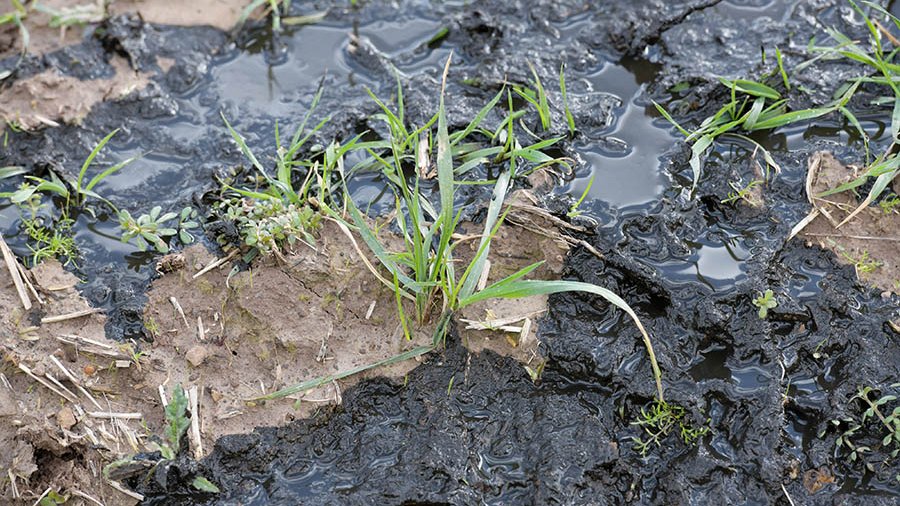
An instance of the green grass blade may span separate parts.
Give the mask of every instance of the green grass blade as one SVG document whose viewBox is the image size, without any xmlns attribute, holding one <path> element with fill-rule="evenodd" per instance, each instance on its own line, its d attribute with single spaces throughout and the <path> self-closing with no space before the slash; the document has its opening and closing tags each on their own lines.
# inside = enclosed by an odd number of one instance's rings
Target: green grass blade
<svg viewBox="0 0 900 506">
<path fill-rule="evenodd" d="M 779 71 L 786 89 L 789 91 L 791 90 L 791 86 L 789 80 L 788 75 L 784 67 L 782 54 L 776 46 L 775 53 L 776 51 L 776 58 Z"/>
<path fill-rule="evenodd" d="M 692 191 L 696 188 L 702 171 L 701 164 L 701 158 L 708 147 L 709 148 L 713 143 L 713 137 L 708 135 L 704 135 L 695 142 L 692 147 L 692 156 L 690 160 L 690 165 L 692 169 L 693 181 Z"/>
<path fill-rule="evenodd" d="M 518 298 L 536 295 L 547 295 L 557 293 L 578 291 L 598 295 L 628 314 L 636 325 L 641 333 L 650 358 L 660 400 L 664 399 L 661 381 L 661 374 L 649 336 L 633 309 L 620 297 L 608 289 L 589 283 L 563 280 L 553 281 L 527 280 L 516 280 L 501 285 L 495 284 L 479 292 L 460 302 L 461 306 L 468 305 L 478 301 L 493 298 Z"/>
<path fill-rule="evenodd" d="M 892 112 L 890 129 L 891 131 L 891 136 L 894 143 L 900 143 L 900 96 L 897 96 L 895 99 L 894 107 Z"/>
<path fill-rule="evenodd" d="M 900 173 L 900 169 L 894 169 L 893 171 L 884 173 L 878 176 L 869 193 L 862 203 L 849 215 L 842 222 L 838 224 L 838 228 L 848 222 L 861 212 L 882 193 L 895 177 Z"/>
<path fill-rule="evenodd" d="M 469 123 L 463 131 L 458 133 L 454 133 L 450 145 L 454 146 L 464 139 L 479 127 L 482 122 L 490 112 L 497 104 L 502 97 L 505 90 L 505 85 L 475 116 Z"/>
<path fill-rule="evenodd" d="M 88 168 L 100 151 L 119 130 L 120 129 L 116 129 L 111 132 L 98 143 L 91 152 L 84 162 L 80 170 L 76 183 L 76 190 L 82 189 L 83 180 Z"/>
<path fill-rule="evenodd" d="M 545 90 L 538 75 L 535 68 L 529 60 L 528 65 L 534 78 L 534 84 L 537 92 L 538 110 L 543 130 L 546 131 L 551 128 L 551 119 L 548 101 Z"/>
<path fill-rule="evenodd" d="M 685 129 L 677 122 L 673 118 L 663 106 L 656 102 L 651 100 L 657 111 L 671 124 L 681 133 L 686 137 L 690 137 L 691 133 Z"/>
<path fill-rule="evenodd" d="M 574 135 L 576 131 L 575 121 L 568 104 L 567 93 L 565 78 L 565 62 L 560 67 L 560 89 L 563 102 L 565 116 L 571 137 Z"/>
<path fill-rule="evenodd" d="M 446 82 L 452 55 L 452 53 L 448 58 L 444 68 L 440 96 L 438 116 L 437 145 L 437 155 L 436 160 L 441 207 L 440 214 L 445 217 L 443 223 L 449 226 L 453 217 L 454 183 L 454 175 L 444 98 Z M 443 230 L 441 234 L 452 234 L 452 230 L 448 227 Z"/>
<path fill-rule="evenodd" d="M 719 78 L 720 82 L 726 86 L 731 88 L 736 91 L 744 93 L 753 96 L 767 98 L 776 100 L 781 98 L 781 94 L 772 88 L 764 84 L 749 80 L 739 79 L 732 81 L 723 78 Z"/>
<path fill-rule="evenodd" d="M 106 178 L 142 156 L 141 154 L 127 159 L 111 167 L 96 175 L 91 179 L 86 187 L 84 187 L 82 191 L 91 191 L 95 186 Z"/>
<path fill-rule="evenodd" d="M 799 110 L 786 113 L 757 122 L 753 127 L 748 129 L 751 131 L 763 130 L 776 128 L 798 122 L 818 118 L 834 111 L 837 107 L 827 107 L 823 108 L 815 108 Z"/>
<path fill-rule="evenodd" d="M 746 119 L 744 120 L 743 127 L 748 130 L 752 130 L 762 112 L 763 108 L 765 104 L 765 98 L 759 97 L 755 99 L 748 114 Z"/>
<path fill-rule="evenodd" d="M 391 256 L 381 244 L 369 228 L 364 218 L 354 203 L 350 201 L 347 206 L 347 208 L 363 240 L 379 261 L 392 275 L 396 275 L 400 281 L 404 286 L 414 285 L 415 281 L 403 273 Z"/>
<path fill-rule="evenodd" d="M 18 166 L 8 166 L 0 168 L 0 179 L 10 178 L 19 175 L 25 174 L 28 172 L 24 167 Z"/>
<path fill-rule="evenodd" d="M 484 224 L 484 230 L 479 245 L 478 253 L 464 273 L 461 279 L 462 285 L 458 293 L 460 300 L 468 297 L 474 292 L 490 250 L 490 243 L 496 231 L 495 226 L 498 222 L 499 215 L 507 193 L 510 182 L 510 171 L 505 171 L 499 175 L 495 185 Z"/>
<path fill-rule="evenodd" d="M 838 110 L 843 114 L 848 121 L 855 129 L 860 136 L 864 144 L 866 159 L 866 163 L 869 163 L 870 159 L 869 144 L 869 136 L 857 118 L 850 110 L 845 107 L 840 107 Z"/>
<path fill-rule="evenodd" d="M 224 185 L 223 189 L 234 191 L 242 196 L 258 200 L 279 200 L 278 197 L 267 193 L 257 192 L 239 188 L 233 187 L 229 185 Z"/>
<path fill-rule="evenodd" d="M 239 148 L 244 155 L 260 173 L 268 180 L 272 180 L 266 173 L 262 165 L 257 159 L 247 145 L 243 137 L 234 129 L 225 116 L 223 112 L 220 112 L 220 114 L 234 140 L 238 144 Z"/>
</svg>

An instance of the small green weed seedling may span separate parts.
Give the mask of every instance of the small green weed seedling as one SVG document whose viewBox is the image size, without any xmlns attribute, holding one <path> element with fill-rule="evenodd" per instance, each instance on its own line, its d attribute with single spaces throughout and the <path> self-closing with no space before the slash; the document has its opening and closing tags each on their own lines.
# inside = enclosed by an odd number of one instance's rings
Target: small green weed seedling
<svg viewBox="0 0 900 506">
<path fill-rule="evenodd" d="M 360 371 L 428 353 L 442 344 L 450 321 L 458 310 L 480 301 L 496 298 L 517 298 L 573 291 L 585 292 L 599 296 L 625 312 L 637 326 L 650 359 L 659 399 L 663 399 L 661 376 L 650 338 L 633 309 L 621 298 L 610 290 L 593 284 L 574 281 L 543 281 L 526 279 L 542 262 L 535 263 L 483 288 L 478 288 L 478 281 L 484 271 L 491 244 L 508 211 L 502 208 L 513 179 L 520 176 L 519 165 L 526 161 L 538 166 L 560 163 L 540 150 L 560 140 L 556 138 L 538 142 L 528 148 L 521 148 L 513 133 L 513 123 L 522 113 L 513 109 L 512 93 L 504 89 L 462 130 L 451 134 L 448 128 L 444 93 L 450 62 L 449 58 L 443 72 L 438 112 L 424 126 L 410 130 L 403 119 L 402 92 L 398 90 L 398 111 L 394 112 L 372 95 L 383 111 L 382 119 L 389 125 L 390 139 L 364 144 L 372 162 L 394 186 L 396 209 L 394 215 L 403 243 L 401 251 L 391 251 L 387 242 L 378 239 L 378 229 L 371 224 L 344 191 L 342 200 L 321 199 L 319 205 L 340 224 L 349 240 L 357 244 L 351 229 L 355 229 L 382 269 L 366 263 L 373 275 L 395 293 L 399 317 L 405 334 L 410 337 L 409 324 L 403 308 L 403 300 L 409 301 L 416 310 L 415 320 L 420 323 L 430 321 L 433 312 L 439 312 L 432 345 L 418 347 L 398 356 L 338 374 L 304 382 L 255 399 L 260 400 L 281 398 Z M 501 145 L 477 149 L 469 154 L 478 153 L 479 158 L 493 157 L 493 164 L 501 164 L 493 189 L 477 251 L 469 263 L 463 263 L 453 254 L 457 244 L 454 239 L 460 219 L 460 212 L 454 212 L 455 195 L 460 184 L 455 178 L 475 165 L 461 155 L 461 166 L 454 167 L 454 146 L 459 146 L 468 135 L 476 131 L 488 138 L 500 140 Z M 482 127 L 481 123 L 505 91 L 507 95 L 508 115 L 493 132 Z M 439 200 L 437 208 L 421 193 L 420 183 L 430 177 L 426 169 L 433 155 Z M 406 177 L 402 168 L 412 162 L 419 168 L 411 178 Z M 541 111 L 545 106 L 538 95 L 530 103 Z M 343 208 L 349 217 L 337 212 L 334 208 Z M 381 154 L 375 149 L 387 149 Z"/>
<path fill-rule="evenodd" d="M 113 462 L 104 467 L 103 474 L 105 478 L 117 481 L 134 476 L 145 471 L 148 475 L 158 466 L 174 460 L 182 449 L 185 435 L 191 423 L 191 415 L 188 411 L 188 399 L 183 389 L 179 383 L 173 390 L 171 398 L 164 411 L 165 417 L 165 424 L 163 430 L 163 437 L 150 445 L 152 450 L 159 452 L 160 458 L 155 462 L 144 460 L 137 460 L 132 456 Z M 197 475 L 191 484 L 197 489 L 204 492 L 217 493 L 221 490 L 203 476 Z"/>
<path fill-rule="evenodd" d="M 752 304 L 758 308 L 758 315 L 760 319 L 764 319 L 767 317 L 769 309 L 775 308 L 778 304 L 774 297 L 774 293 L 771 289 L 767 289 L 764 293 L 758 293 L 757 298 L 753 299 Z"/>
<path fill-rule="evenodd" d="M 653 445 L 660 446 L 662 440 L 675 430 L 682 441 L 689 446 L 694 445 L 703 436 L 710 432 L 708 427 L 694 428 L 686 418 L 686 410 L 680 406 L 656 399 L 648 409 L 641 408 L 641 414 L 638 420 L 632 423 L 632 425 L 640 426 L 644 431 L 646 439 L 637 437 L 633 438 L 635 445 L 635 450 L 645 456 Z"/>
<path fill-rule="evenodd" d="M 721 203 L 735 204 L 739 201 L 743 201 L 752 207 L 757 207 L 759 204 L 753 194 L 753 189 L 764 182 L 760 180 L 754 180 L 742 187 L 738 184 L 734 182 L 729 182 L 729 186 L 733 189 L 728 194 L 727 198 L 722 200 Z"/>
<path fill-rule="evenodd" d="M 872 258 L 871 258 L 868 251 L 864 250 L 859 257 L 855 258 L 847 252 L 842 250 L 841 255 L 854 266 L 857 278 L 861 279 L 865 276 L 874 272 L 884 264 Z"/>
<path fill-rule="evenodd" d="M 900 197 L 895 194 L 892 194 L 882 199 L 879 206 L 884 214 L 900 213 Z"/>
<path fill-rule="evenodd" d="M 841 420 L 830 420 L 830 427 L 840 430 L 836 442 L 837 451 L 846 451 L 845 458 L 850 464 L 863 462 L 868 471 L 875 473 L 881 468 L 885 467 L 900 455 L 900 405 L 897 401 L 900 390 L 900 383 L 896 383 L 879 391 L 871 387 L 859 387 L 856 395 L 851 398 L 849 405 L 857 401 L 863 412 L 854 412 Z M 822 438 L 829 427 L 827 425 L 818 436 Z M 900 473 L 893 478 L 900 483 Z"/>
<path fill-rule="evenodd" d="M 199 227 L 199 223 L 195 220 L 198 214 L 190 207 L 186 207 L 179 213 L 169 212 L 161 215 L 161 206 L 156 206 L 147 214 L 143 214 L 136 219 L 126 210 L 119 211 L 118 218 L 123 232 L 121 242 L 129 242 L 133 240 L 140 250 L 145 251 L 150 244 L 160 253 L 169 253 L 169 246 L 167 240 L 177 235 L 182 244 L 186 245 L 192 243 L 194 239 L 189 230 Z M 164 225 L 177 219 L 174 227 Z"/>
</svg>

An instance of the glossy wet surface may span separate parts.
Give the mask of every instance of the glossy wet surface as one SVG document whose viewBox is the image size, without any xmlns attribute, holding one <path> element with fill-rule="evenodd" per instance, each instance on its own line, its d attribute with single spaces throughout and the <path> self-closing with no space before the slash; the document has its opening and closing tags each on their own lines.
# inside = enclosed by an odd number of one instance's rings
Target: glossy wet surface
<svg viewBox="0 0 900 506">
<path fill-rule="evenodd" d="M 86 121 L 87 140 L 74 127 L 44 134 L 57 144 L 38 150 L 44 160 L 66 150 L 65 170 L 71 175 L 95 140 L 124 121 L 126 126 L 100 158 L 107 165 L 138 153 L 144 156 L 96 188 L 116 204 L 141 213 L 156 205 L 179 209 L 216 185 L 213 175 L 242 161 L 221 122 L 223 113 L 257 153 L 271 153 L 273 126 L 296 124 L 323 78 L 326 90 L 320 112 L 333 116 L 321 139 L 346 138 L 371 126 L 364 119 L 374 111 L 364 87 L 387 98 L 401 77 L 413 121 L 427 118 L 436 101 L 438 67 L 453 50 L 451 120 L 463 121 L 492 97 L 502 79 L 527 79 L 526 61 L 534 61 L 549 89 L 563 60 L 571 104 L 581 133 L 564 148 L 577 162 L 575 174 L 554 192 L 577 198 L 595 178 L 582 209 L 600 225 L 585 238 L 605 255 L 604 262 L 576 248 L 565 276 L 601 284 L 621 294 L 635 307 L 655 339 L 669 399 L 686 407 L 696 422 L 712 429 L 695 449 L 670 438 L 645 459 L 632 450 L 633 421 L 654 393 L 648 363 L 629 321 L 599 301 L 572 295 L 555 296 L 540 332 L 549 367 L 539 385 L 532 384 L 516 362 L 487 353 L 470 357 L 456 344 L 415 370 L 405 385 L 370 380 L 346 393 L 344 407 L 315 419 L 223 440 L 203 466 L 225 492 L 217 498 L 193 493 L 184 479 L 167 489 L 141 483 L 152 503 L 291 504 L 295 503 L 606 504 L 697 504 L 727 496 L 746 504 L 785 503 L 785 493 L 799 504 L 827 501 L 896 501 L 896 484 L 834 458 L 834 435 L 818 435 L 860 385 L 897 379 L 898 362 L 883 363 L 881 350 L 896 352 L 897 336 L 884 322 L 897 315 L 897 299 L 883 299 L 857 283 L 851 269 L 839 267 L 828 254 L 785 240 L 788 230 L 808 211 L 803 187 L 807 155 L 824 148 L 854 160 L 860 142 L 843 123 L 823 121 L 756 139 L 771 149 L 785 170 L 765 190 L 766 204 L 758 209 L 723 204 L 731 181 L 751 178 L 747 148 L 723 142 L 709 159 L 696 196 L 689 195 L 689 151 L 655 111 L 650 100 L 680 100 L 669 88 L 679 82 L 753 68 L 760 45 L 789 47 L 785 24 L 799 32 L 791 41 L 802 46 L 814 31 L 812 11 L 832 24 L 843 20 L 838 2 L 819 10 L 809 2 L 730 1 L 694 12 L 691 2 L 639 2 L 623 13 L 614 5 L 538 2 L 531 8 L 488 1 L 469 6 L 412 2 L 399 9 L 382 5 L 336 11 L 319 24 L 294 28 L 274 37 L 266 26 L 251 27 L 230 42 L 192 50 L 158 81 L 158 88 L 123 104 L 106 104 Z M 119 243 L 116 223 L 81 215 L 76 228 L 87 298 L 113 315 L 108 334 L 139 339 L 141 296 L 153 272 L 153 256 Z M 645 35 L 651 14 L 676 18 L 683 11 L 686 20 L 655 35 L 658 42 L 633 55 L 597 36 Z M 839 477 L 836 483 L 813 495 L 793 474 L 825 465 Z M 384 198 L 383 180 L 362 174 L 352 184 L 353 198 L 362 204 Z M 769 287 L 778 294 L 780 307 L 762 321 L 749 301 Z M 8 205 L 0 215 L 0 224 L 18 254 L 28 253 L 15 238 L 17 213 Z M 0 158 L 0 164 L 32 165 L 27 146 Z M 884 115 L 862 121 L 877 143 L 884 134 Z M 695 114 L 707 113 L 719 96 L 706 90 Z M 562 214 L 573 201 L 555 197 L 548 205 Z M 746 42 L 737 28 L 752 25 L 760 32 Z M 451 29 L 446 39 L 430 43 L 443 26 Z M 13 134 L 25 146 L 40 141 Z"/>
</svg>

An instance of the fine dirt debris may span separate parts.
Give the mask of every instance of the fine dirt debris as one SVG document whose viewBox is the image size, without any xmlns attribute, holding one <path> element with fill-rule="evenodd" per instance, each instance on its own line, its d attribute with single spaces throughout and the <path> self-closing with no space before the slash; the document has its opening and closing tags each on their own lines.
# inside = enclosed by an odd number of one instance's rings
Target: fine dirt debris
<svg viewBox="0 0 900 506">
<path fill-rule="evenodd" d="M 46 489 L 71 495 L 75 505 L 87 495 L 107 505 L 135 503 L 135 499 L 104 482 L 100 473 L 105 461 L 136 448 L 143 435 L 136 420 L 103 417 L 102 413 L 121 413 L 129 409 L 134 393 L 123 388 L 137 369 L 130 345 L 106 341 L 103 329 L 105 318 L 93 310 L 76 291 L 78 279 L 63 270 L 57 261 L 46 261 L 32 270 L 28 275 L 40 299 L 30 311 L 24 311 L 7 269 L 0 271 L 0 307 L 4 308 L 0 326 L 0 349 L 3 359 L 0 363 L 0 444 L 11 451 L 0 452 L 0 469 L 5 470 L 0 480 L 0 501 L 4 504 L 33 504 Z"/>
<path fill-rule="evenodd" d="M 810 171 L 807 188 L 817 216 L 799 232 L 807 241 L 832 251 L 839 260 L 854 267 L 860 280 L 886 292 L 900 293 L 900 259 L 897 254 L 900 244 L 900 212 L 896 209 L 887 209 L 874 205 L 866 208 L 847 223 L 838 227 L 861 203 L 852 190 L 818 198 L 819 194 L 855 179 L 859 175 L 860 167 L 844 165 L 830 153 L 818 152 L 812 156 L 809 163 Z M 860 194 L 865 197 L 865 190 Z"/>
<path fill-rule="evenodd" d="M 420 361 L 410 360 L 368 371 L 282 400 L 260 402 L 253 399 L 286 386 L 376 362 L 432 341 L 433 322 L 414 330 L 414 340 L 407 341 L 398 322 L 395 293 L 373 280 L 357 252 L 334 223 L 324 224 L 314 249 L 301 245 L 281 259 L 271 257 L 258 260 L 247 271 L 231 273 L 231 262 L 194 276 L 217 259 L 201 245 L 161 258 L 158 269 L 164 274 L 153 283 L 143 318 L 153 343 L 117 343 L 104 338 L 104 316 L 93 311 L 75 290 L 79 281 L 53 260 L 40 264 L 29 275 L 44 303 L 26 312 L 7 272 L 0 281 L 0 306 L 6 308 L 0 401 L 0 440 L 15 450 L 0 457 L 7 474 L 0 487 L 0 498 L 33 501 L 47 488 L 67 494 L 87 493 L 107 504 L 129 504 L 137 501 L 104 481 L 101 471 L 110 461 L 144 451 L 163 426 L 163 396 L 170 396 L 175 384 L 198 388 L 201 445 L 192 444 L 192 454 L 199 459 L 222 435 L 248 433 L 261 424 L 279 426 L 314 414 L 324 406 L 342 403 L 342 391 L 366 377 L 387 376 L 400 382 Z M 477 328 L 462 330 L 463 340 L 474 350 L 492 349 L 511 356 L 538 372 L 544 362 L 537 352 L 536 323 L 546 313 L 546 296 L 513 301 L 488 301 L 473 306 L 461 315 Z M 532 262 L 545 259 L 547 265 L 535 272 L 544 277 L 558 276 L 567 246 L 553 224 L 519 216 L 545 228 L 536 232 L 520 227 L 504 227 L 493 243 L 488 281 L 495 281 Z M 471 248 L 459 247 L 460 255 L 473 254 L 478 240 L 471 240 Z M 480 237 L 481 225 L 468 223 L 465 228 Z"/>
<path fill-rule="evenodd" d="M 181 3 L 175 7 L 170 1 L 162 0 L 119 0 L 112 3 L 109 7 L 109 15 L 137 12 L 145 22 L 167 25 L 192 26 L 208 25 L 224 30 L 229 30 L 238 22 L 243 10 L 249 2 L 242 0 L 200 0 Z"/>
<path fill-rule="evenodd" d="M 46 11 L 35 9 L 32 1 L 27 7 L 27 15 L 21 20 L 28 32 L 27 47 L 23 48 L 24 40 L 18 27 L 12 23 L 0 26 L 0 60 L 25 52 L 34 55 L 43 55 L 79 43 L 86 31 L 85 27 L 102 21 L 109 16 L 134 13 L 140 16 L 144 21 L 164 25 L 189 26 L 210 26 L 223 30 L 229 30 L 237 24 L 245 7 L 249 2 L 241 0 L 199 0 L 174 4 L 168 0 L 121 0 L 111 1 L 69 0 L 43 0 L 39 3 Z M 60 23 L 64 19 L 69 21 Z"/>
<path fill-rule="evenodd" d="M 64 75 L 55 70 L 49 70 L 28 78 L 16 81 L 10 86 L 0 91 L 0 132 L 11 126 L 17 129 L 29 130 L 58 126 L 62 123 L 69 124 L 79 124 L 95 104 L 107 100 L 115 100 L 142 89 L 149 83 L 148 74 L 132 70 L 126 60 L 120 57 L 113 57 L 111 63 L 116 73 L 112 78 L 83 81 L 77 78 Z"/>
</svg>

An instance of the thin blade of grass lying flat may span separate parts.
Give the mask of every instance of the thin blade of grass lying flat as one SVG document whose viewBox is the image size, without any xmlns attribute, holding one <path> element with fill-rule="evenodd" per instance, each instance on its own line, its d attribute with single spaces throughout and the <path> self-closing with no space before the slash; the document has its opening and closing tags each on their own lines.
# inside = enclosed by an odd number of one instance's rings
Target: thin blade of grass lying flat
<svg viewBox="0 0 900 506">
<path fill-rule="evenodd" d="M 330 375 L 320 377 L 306 381 L 287 387 L 266 395 L 249 399 L 245 401 L 258 401 L 273 400 L 308 391 L 334 381 L 338 380 L 372 369 L 389 365 L 427 354 L 436 348 L 432 345 L 420 346 L 408 351 L 377 362 L 357 367 L 341 372 Z"/>
<path fill-rule="evenodd" d="M 509 279 L 507 278 L 476 293 L 460 301 L 460 307 L 491 298 L 518 298 L 535 295 L 546 295 L 563 292 L 578 291 L 590 293 L 598 295 L 628 314 L 641 332 L 645 346 L 649 355 L 657 387 L 659 399 L 663 401 L 663 392 L 661 380 L 661 374 L 649 335 L 643 326 L 633 309 L 620 297 L 608 289 L 589 283 L 563 280 L 553 281 Z M 520 277 L 518 273 L 513 275 Z"/>
</svg>

